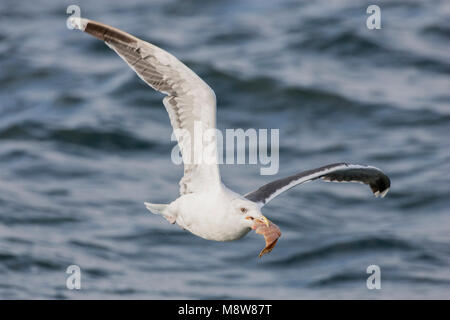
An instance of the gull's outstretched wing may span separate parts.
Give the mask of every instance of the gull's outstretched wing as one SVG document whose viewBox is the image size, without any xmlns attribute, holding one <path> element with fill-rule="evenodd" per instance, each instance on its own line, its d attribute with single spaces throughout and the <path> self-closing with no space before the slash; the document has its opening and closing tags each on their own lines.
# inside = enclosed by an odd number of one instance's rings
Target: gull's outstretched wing
<svg viewBox="0 0 450 320">
<path fill-rule="evenodd" d="M 356 165 L 344 163 L 336 163 L 306 171 L 284 178 L 273 181 L 263 186 L 256 190 L 245 195 L 247 199 L 258 203 L 261 207 L 280 194 L 297 185 L 303 183 L 318 179 L 331 182 L 359 182 L 369 185 L 374 195 L 384 197 L 389 190 L 390 186 L 390 180 L 388 176 L 383 173 L 380 169 L 370 166 Z"/>
<path fill-rule="evenodd" d="M 213 90 L 196 74 L 171 54 L 149 43 L 139 39 L 125 32 L 107 25 L 87 19 L 77 18 L 72 18 L 71 22 L 73 26 L 103 41 L 123 59 L 137 74 L 141 79 L 154 89 L 168 95 L 162 100 L 167 111 L 183 157 L 184 167 L 184 175 L 180 182 L 180 193 L 183 194 L 201 191 L 205 188 L 220 184 L 220 178 L 216 155 L 216 142 L 214 130 L 207 140 L 199 136 L 209 129 L 215 129 L 216 113 L 216 98 Z M 199 142 L 202 148 L 194 154 L 195 141 Z M 203 150 L 209 150 L 207 161 L 203 158 Z M 194 136 L 195 127 L 198 137 Z"/>
</svg>

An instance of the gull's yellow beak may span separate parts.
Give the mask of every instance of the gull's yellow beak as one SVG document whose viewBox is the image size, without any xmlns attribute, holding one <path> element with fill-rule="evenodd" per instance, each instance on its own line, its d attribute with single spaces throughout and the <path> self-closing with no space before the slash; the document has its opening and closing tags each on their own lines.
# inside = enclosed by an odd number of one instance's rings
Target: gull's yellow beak
<svg viewBox="0 0 450 320">
<path fill-rule="evenodd" d="M 257 220 L 261 222 L 267 227 L 269 227 L 270 223 L 268 219 L 265 216 L 261 215 L 261 217 L 256 219 Z M 244 219 L 250 220 L 254 220 L 254 218 L 250 216 L 249 216 Z"/>
<path fill-rule="evenodd" d="M 260 220 L 268 227 L 269 227 L 269 223 L 270 224 L 268 219 L 264 216 L 263 217 L 262 215 Z"/>
</svg>

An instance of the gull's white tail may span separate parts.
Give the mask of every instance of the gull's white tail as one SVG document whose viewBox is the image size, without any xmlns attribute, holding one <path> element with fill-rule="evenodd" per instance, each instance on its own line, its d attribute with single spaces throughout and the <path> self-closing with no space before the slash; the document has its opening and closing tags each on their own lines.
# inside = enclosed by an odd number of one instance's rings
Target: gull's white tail
<svg viewBox="0 0 450 320">
<path fill-rule="evenodd" d="M 146 208 L 154 214 L 164 214 L 165 209 L 167 208 L 168 204 L 156 204 L 145 202 Z"/>
</svg>

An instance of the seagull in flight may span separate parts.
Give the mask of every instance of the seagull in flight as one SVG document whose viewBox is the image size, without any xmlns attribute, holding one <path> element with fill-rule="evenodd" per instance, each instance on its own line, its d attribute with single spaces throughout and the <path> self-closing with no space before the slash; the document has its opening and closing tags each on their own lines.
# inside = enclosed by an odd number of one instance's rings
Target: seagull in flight
<svg viewBox="0 0 450 320">
<path fill-rule="evenodd" d="M 184 164 L 184 175 L 180 181 L 180 196 L 169 204 L 145 203 L 147 209 L 155 214 L 161 215 L 171 223 L 179 226 L 204 239 L 219 241 L 230 241 L 240 239 L 252 229 L 265 237 L 266 247 L 260 252 L 259 257 L 273 249 L 281 234 L 280 229 L 260 212 L 262 207 L 282 193 L 300 184 L 318 179 L 333 182 L 358 182 L 368 185 L 376 197 L 384 197 L 390 188 L 390 179 L 377 167 L 344 163 L 335 163 L 299 173 L 267 183 L 254 191 L 241 195 L 229 189 L 222 183 L 217 161 L 201 162 L 185 161 L 186 156 L 195 156 L 186 136 L 194 137 L 194 126 L 200 124 L 202 129 L 216 129 L 216 99 L 214 91 L 195 73 L 171 54 L 154 45 L 116 28 L 88 19 L 71 17 L 72 26 L 101 40 L 124 60 L 144 82 L 154 89 L 166 95 L 163 102 L 178 141 Z M 204 149 L 209 147 L 217 157 L 215 136 L 201 141 Z"/>
</svg>

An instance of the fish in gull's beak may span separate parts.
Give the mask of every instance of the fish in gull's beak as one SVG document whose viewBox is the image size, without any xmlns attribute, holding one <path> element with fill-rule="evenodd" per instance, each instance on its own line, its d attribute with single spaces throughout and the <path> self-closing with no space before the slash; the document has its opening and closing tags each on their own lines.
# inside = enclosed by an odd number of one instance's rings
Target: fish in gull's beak
<svg viewBox="0 0 450 320">
<path fill-rule="evenodd" d="M 256 233 L 264 236 L 266 245 L 264 249 L 260 252 L 259 257 L 260 258 L 265 254 L 271 252 L 275 246 L 278 240 L 281 236 L 281 232 L 278 226 L 266 218 L 267 217 L 262 216 L 262 218 L 254 219 L 254 223 L 252 228 Z"/>
</svg>

